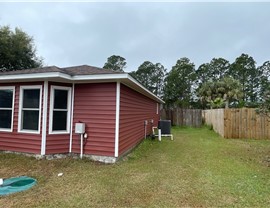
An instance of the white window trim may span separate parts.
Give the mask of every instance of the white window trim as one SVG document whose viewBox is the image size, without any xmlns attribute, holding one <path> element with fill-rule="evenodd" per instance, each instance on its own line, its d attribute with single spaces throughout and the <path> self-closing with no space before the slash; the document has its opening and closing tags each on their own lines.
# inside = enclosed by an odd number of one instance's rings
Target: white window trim
<svg viewBox="0 0 270 208">
<path fill-rule="evenodd" d="M 20 86 L 20 92 L 19 105 L 19 109 L 18 126 L 18 132 L 21 133 L 27 133 L 36 134 L 40 134 L 41 116 L 42 97 L 42 85 L 29 85 L 25 86 Z M 22 114 L 23 96 L 23 90 L 25 90 L 26 89 L 38 89 L 40 90 L 39 107 L 39 115 L 38 128 L 37 132 L 36 130 L 28 130 L 22 129 L 22 121 L 21 123 L 22 118 Z M 31 110 L 30 107 L 29 110 Z M 35 110 L 37 109 L 32 109 Z"/>
<path fill-rule="evenodd" d="M 49 134 L 69 134 L 70 132 L 70 124 L 71 102 L 71 91 L 72 87 L 70 87 L 56 86 L 52 85 L 50 91 L 50 108 L 49 125 Z M 55 89 L 60 90 L 66 90 L 68 91 L 67 106 L 67 130 L 65 131 L 60 130 L 56 131 L 54 131 L 52 130 L 53 120 L 53 113 L 54 107 L 53 109 L 54 103 L 54 91 Z M 56 109 L 54 110 L 61 111 L 61 109 L 60 109 Z M 63 111 L 65 111 L 64 109 Z"/>
<path fill-rule="evenodd" d="M 11 123 L 11 128 L 0 128 L 0 131 L 3 132 L 11 132 L 13 131 L 13 127 L 14 111 L 15 95 L 15 86 L 2 86 L 4 87 L 0 87 L 0 90 L 13 90 L 12 106 Z M 10 108 L 1 108 L 1 110 L 10 110 Z"/>
</svg>

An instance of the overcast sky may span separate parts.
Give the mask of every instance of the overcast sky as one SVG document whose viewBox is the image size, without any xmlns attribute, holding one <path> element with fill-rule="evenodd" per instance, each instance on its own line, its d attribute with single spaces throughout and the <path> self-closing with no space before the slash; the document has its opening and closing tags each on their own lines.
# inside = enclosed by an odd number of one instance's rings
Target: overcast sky
<svg viewBox="0 0 270 208">
<path fill-rule="evenodd" d="M 86 64 L 94 66 L 102 67 L 110 55 L 119 55 L 125 58 L 127 62 L 126 71 L 136 70 L 140 64 L 147 60 L 155 63 L 159 62 L 169 70 L 180 57 L 187 57 L 198 66 L 203 63 L 209 62 L 212 58 L 222 57 L 232 62 L 243 53 L 249 54 L 256 60 L 258 65 L 270 59 L 270 3 L 144 3 L 140 2 L 134 3 L 89 3 L 0 3 L 0 26 L 8 25 L 12 28 L 19 27 L 28 34 L 34 37 L 34 41 L 37 48 L 38 55 L 43 57 L 45 65 L 55 65 L 60 67 Z"/>
</svg>

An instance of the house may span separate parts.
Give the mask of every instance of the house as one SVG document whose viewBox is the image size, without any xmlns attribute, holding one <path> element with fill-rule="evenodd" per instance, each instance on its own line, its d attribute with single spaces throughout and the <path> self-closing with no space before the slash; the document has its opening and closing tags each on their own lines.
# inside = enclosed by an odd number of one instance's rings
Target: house
<svg viewBox="0 0 270 208">
<path fill-rule="evenodd" d="M 26 153 L 43 156 L 72 153 L 80 154 L 81 148 L 80 134 L 75 133 L 75 124 L 80 122 L 85 124 L 85 132 L 83 142 L 83 154 L 94 160 L 112 163 L 136 146 L 145 136 L 145 134 L 151 134 L 151 126 L 156 126 L 160 117 L 159 110 L 163 101 L 145 88 L 128 74 L 120 72 L 84 65 L 64 68 L 60 68 L 55 66 L 33 69 L 5 72 L 0 72 L 0 151 L 8 151 Z"/>
</svg>

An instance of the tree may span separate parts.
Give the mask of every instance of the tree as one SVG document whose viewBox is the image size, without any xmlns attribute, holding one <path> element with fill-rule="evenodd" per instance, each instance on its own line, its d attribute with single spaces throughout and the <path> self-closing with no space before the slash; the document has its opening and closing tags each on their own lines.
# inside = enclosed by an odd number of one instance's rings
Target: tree
<svg viewBox="0 0 270 208">
<path fill-rule="evenodd" d="M 145 62 L 141 64 L 136 72 L 131 72 L 130 74 L 136 79 L 145 87 L 150 91 L 159 96 L 160 97 L 164 96 L 163 95 L 163 90 L 164 80 L 166 72 L 166 70 L 163 65 L 159 63 L 153 64 L 153 63 L 149 61 L 145 61 Z"/>
<path fill-rule="evenodd" d="M 152 63 L 148 61 L 146 61 L 139 66 L 137 72 L 136 70 L 136 75 L 135 75 L 137 80 L 145 87 L 149 90 L 152 91 L 154 90 L 154 85 L 153 80 L 151 80 L 150 76 L 152 76 L 154 74 L 155 70 L 155 65 Z"/>
<path fill-rule="evenodd" d="M 267 116 L 270 120 L 270 86 L 269 84 L 267 89 L 266 89 L 264 93 L 262 102 L 257 110 L 257 114 L 258 113 L 262 115 L 263 115 Z"/>
<path fill-rule="evenodd" d="M 130 74 L 128 75 L 130 75 L 135 79 L 138 81 L 137 77 L 136 76 L 136 71 L 132 71 L 128 73 Z"/>
<path fill-rule="evenodd" d="M 163 98 L 164 94 L 164 84 L 165 78 L 167 74 L 166 69 L 162 64 L 158 63 L 156 63 L 155 66 L 155 72 L 153 77 L 152 78 L 155 84 L 155 90 L 152 92 L 158 96 Z"/>
<path fill-rule="evenodd" d="M 125 69 L 127 62 L 126 64 L 126 59 L 120 56 L 116 55 L 113 55 L 107 58 L 107 62 L 104 64 L 103 68 L 105 69 L 109 69 L 120 72 L 124 72 L 124 67 Z"/>
<path fill-rule="evenodd" d="M 246 54 L 241 54 L 243 55 L 239 56 L 231 66 L 229 74 L 234 78 L 234 79 L 239 80 L 242 89 L 243 95 L 242 101 L 244 105 L 248 105 L 247 106 L 256 104 L 258 101 L 259 95 L 260 75 L 260 71 L 258 70 L 257 69 L 255 65 L 256 63 L 252 57 Z"/>
<path fill-rule="evenodd" d="M 36 55 L 36 51 L 35 46 L 33 42 L 33 38 L 28 35 L 19 28 L 15 28 L 14 33 L 9 26 L 0 27 L 0 71 L 9 71 L 41 67 L 42 65 L 42 59 Z"/>
<path fill-rule="evenodd" d="M 212 81 L 217 81 L 224 77 L 228 75 L 228 70 L 229 72 L 230 65 L 229 61 L 223 58 L 213 58 L 210 63 L 209 65 Z"/>
<path fill-rule="evenodd" d="M 197 93 L 200 98 L 202 108 L 204 109 L 208 107 L 206 106 L 210 106 L 212 108 L 214 107 L 210 104 L 215 100 L 217 96 L 216 97 L 215 86 L 215 82 L 209 81 L 207 82 L 202 83 L 202 85 L 198 88 Z"/>
<path fill-rule="evenodd" d="M 239 81 L 236 80 L 230 77 L 225 77 L 218 81 L 212 81 L 204 83 L 198 91 L 198 93 L 200 97 L 202 102 L 206 102 L 211 108 L 219 108 L 224 107 L 228 108 L 230 103 L 236 102 L 240 100 L 243 95 Z"/>
<path fill-rule="evenodd" d="M 223 77 L 227 75 L 230 67 L 230 63 L 226 59 L 220 58 L 213 58 L 210 63 L 205 63 L 199 66 L 197 70 L 196 69 L 198 87 L 199 87 L 204 83 L 210 81 L 217 81 L 221 79 Z"/>
<path fill-rule="evenodd" d="M 172 67 L 172 69 L 168 74 L 168 75 L 165 80 L 164 99 L 165 100 L 167 105 L 169 106 L 190 107 L 193 97 L 193 88 L 194 82 L 196 78 L 195 69 L 195 65 L 187 58 L 182 58 L 177 61 L 176 65 Z"/>
<path fill-rule="evenodd" d="M 259 94 L 261 102 L 263 100 L 264 100 L 265 95 L 268 91 L 270 89 L 268 89 L 270 85 L 270 61 L 265 61 L 267 62 L 264 62 L 262 66 L 258 67 L 258 70 L 261 76 L 260 81 L 260 90 Z"/>
<path fill-rule="evenodd" d="M 198 88 L 201 87 L 202 84 L 212 80 L 212 75 L 210 69 L 210 64 L 208 63 L 203 63 L 205 64 L 201 64 L 196 71 L 197 82 L 196 80 L 196 82 L 198 86 Z"/>
</svg>

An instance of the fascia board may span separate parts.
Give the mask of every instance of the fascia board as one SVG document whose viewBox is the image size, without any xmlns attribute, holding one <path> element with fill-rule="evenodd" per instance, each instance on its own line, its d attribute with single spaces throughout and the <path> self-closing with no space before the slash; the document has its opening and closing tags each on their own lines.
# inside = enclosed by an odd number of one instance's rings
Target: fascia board
<svg viewBox="0 0 270 208">
<path fill-rule="evenodd" d="M 88 81 L 95 80 L 115 80 L 128 78 L 128 74 L 100 74 L 96 75 L 76 75 L 72 77 L 72 80 L 75 81 L 85 81 L 90 80 Z"/>
<path fill-rule="evenodd" d="M 11 80 L 20 80 L 33 79 L 55 78 L 61 78 L 71 80 L 71 76 L 63 73 L 57 72 L 49 72 L 47 73 L 40 73 L 24 74 L 8 75 L 0 76 L 0 81 Z"/>
</svg>

